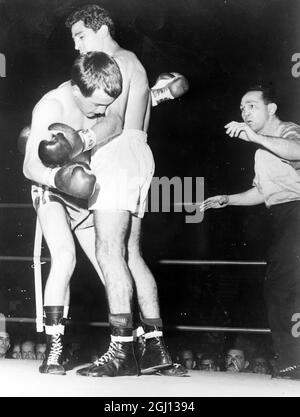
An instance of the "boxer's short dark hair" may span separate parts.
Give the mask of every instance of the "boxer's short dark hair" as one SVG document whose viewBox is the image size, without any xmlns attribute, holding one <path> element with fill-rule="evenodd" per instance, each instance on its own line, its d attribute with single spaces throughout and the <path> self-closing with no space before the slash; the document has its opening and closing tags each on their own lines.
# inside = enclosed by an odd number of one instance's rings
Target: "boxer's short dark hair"
<svg viewBox="0 0 300 417">
<path fill-rule="evenodd" d="M 101 28 L 101 26 L 105 25 L 107 26 L 112 37 L 114 37 L 115 33 L 115 28 L 114 23 L 108 11 L 95 4 L 89 4 L 91 5 L 86 5 L 77 9 L 69 15 L 66 20 L 65 25 L 70 28 L 79 21 L 83 21 L 84 25 L 89 28 L 96 32 Z"/>
<path fill-rule="evenodd" d="M 116 98 L 122 93 L 122 77 L 120 69 L 114 58 L 102 52 L 90 52 L 84 55 L 80 55 L 75 61 L 72 68 L 71 77 L 71 83 L 78 86 L 83 96 L 88 97 L 92 95 L 96 89 L 102 89 L 105 93 L 114 98 Z"/>
</svg>

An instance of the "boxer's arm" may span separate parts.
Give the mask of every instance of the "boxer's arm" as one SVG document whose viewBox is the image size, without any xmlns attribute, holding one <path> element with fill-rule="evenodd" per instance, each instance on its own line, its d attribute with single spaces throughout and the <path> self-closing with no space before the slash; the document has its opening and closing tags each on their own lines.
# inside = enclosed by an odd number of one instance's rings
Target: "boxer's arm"
<svg viewBox="0 0 300 417">
<path fill-rule="evenodd" d="M 94 132 L 96 140 L 95 146 L 102 146 L 106 144 L 116 137 L 121 134 L 123 126 L 123 118 L 119 111 L 115 110 L 110 112 L 107 110 L 105 116 L 99 118 L 96 124 L 92 126 L 91 130 Z"/>
<path fill-rule="evenodd" d="M 61 120 L 62 109 L 61 105 L 58 101 L 51 99 L 46 99 L 39 102 L 34 109 L 32 115 L 31 131 L 27 142 L 23 168 L 23 172 L 26 178 L 37 183 L 49 186 L 48 177 L 49 177 L 50 169 L 44 166 L 38 155 L 38 149 L 40 141 L 44 139 L 49 139 L 51 135 L 48 130 L 48 126 L 53 123 Z"/>
<path fill-rule="evenodd" d="M 104 117 L 101 117 L 97 122 L 91 129 L 95 135 L 95 146 L 100 147 L 105 145 L 115 138 L 121 134 L 123 127 L 123 118 L 118 109 L 117 108 L 113 111 L 109 111 L 109 106 Z"/>
<path fill-rule="evenodd" d="M 101 135 L 102 137 L 101 141 L 97 139 L 97 144 L 98 148 L 108 143 L 121 133 L 124 123 L 126 111 L 126 128 L 130 129 L 147 130 L 149 117 L 149 102 L 151 105 L 150 96 L 150 92 L 146 73 L 142 67 L 135 71 L 134 75 L 130 81 L 130 87 L 128 95 L 127 103 L 124 107 L 124 96 L 122 95 L 118 98 L 107 108 L 105 117 L 92 127 L 92 129 L 96 135 Z M 109 134 L 109 125 L 114 123 L 116 123 L 115 133 Z M 101 132 L 102 127 L 101 122 L 108 124 L 106 130 L 107 133 Z"/>
<path fill-rule="evenodd" d="M 54 123 L 49 126 L 48 129 L 53 135 L 51 140 L 44 140 L 40 141 L 38 152 L 39 158 L 45 166 L 50 167 L 61 166 L 68 162 L 81 158 L 82 155 L 95 147 L 101 147 L 108 143 L 122 132 L 122 118 L 116 112 L 107 116 L 103 116 L 97 123 L 90 128 L 86 129 L 75 130 L 70 126 L 64 123 Z"/>
<path fill-rule="evenodd" d="M 130 80 L 130 88 L 128 93 L 128 97 L 126 109 L 126 128 L 132 128 L 140 130 L 147 130 L 147 121 L 150 109 L 148 105 L 150 97 L 150 91 L 147 76 L 145 71 L 141 64 L 137 64 L 137 68 L 135 69 L 133 74 Z"/>
</svg>

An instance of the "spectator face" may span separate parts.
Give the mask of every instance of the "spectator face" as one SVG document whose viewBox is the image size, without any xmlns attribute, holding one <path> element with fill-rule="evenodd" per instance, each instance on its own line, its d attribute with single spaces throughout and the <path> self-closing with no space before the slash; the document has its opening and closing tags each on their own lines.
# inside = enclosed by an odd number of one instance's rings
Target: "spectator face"
<svg viewBox="0 0 300 417">
<path fill-rule="evenodd" d="M 182 360 L 182 364 L 188 369 L 193 369 L 194 364 L 194 360 L 193 353 L 191 350 L 184 350 L 181 355 Z"/>
<path fill-rule="evenodd" d="M 36 359 L 39 360 L 44 360 L 45 356 L 46 348 L 46 343 L 38 343 L 36 346 Z"/>
<path fill-rule="evenodd" d="M 229 350 L 226 356 L 225 367 L 227 372 L 240 372 L 244 371 L 247 367 L 249 363 L 245 360 L 245 356 L 243 351 L 238 349 L 232 349 L 230 350 Z"/>
<path fill-rule="evenodd" d="M 8 334 L 8 333 L 3 332 L 1 333 L 0 334 L 0 358 L 4 358 L 7 352 L 10 347 L 10 338 Z"/>
<path fill-rule="evenodd" d="M 196 368 L 199 369 L 200 369 L 200 366 L 201 360 L 203 356 L 203 352 L 198 351 L 198 352 L 195 353 L 195 358 Z"/>
<path fill-rule="evenodd" d="M 253 366 L 253 373 L 264 374 L 268 374 L 269 370 L 269 368 L 266 359 L 262 357 L 259 357 L 255 358 Z"/>
<path fill-rule="evenodd" d="M 216 366 L 213 359 L 207 359 L 209 358 L 201 360 L 199 367 L 200 370 L 204 371 L 213 372 L 217 371 L 217 367 Z"/>
<path fill-rule="evenodd" d="M 36 359 L 34 345 L 35 344 L 31 341 L 27 341 L 23 343 L 22 342 L 21 351 L 21 356 L 23 360 L 32 360 Z"/>
<path fill-rule="evenodd" d="M 12 354 L 12 358 L 15 359 L 21 359 L 21 349 L 20 344 L 15 344 L 13 347 Z"/>
<path fill-rule="evenodd" d="M 195 356 L 197 361 L 200 363 L 201 359 L 203 356 L 203 352 L 196 352 Z"/>
</svg>

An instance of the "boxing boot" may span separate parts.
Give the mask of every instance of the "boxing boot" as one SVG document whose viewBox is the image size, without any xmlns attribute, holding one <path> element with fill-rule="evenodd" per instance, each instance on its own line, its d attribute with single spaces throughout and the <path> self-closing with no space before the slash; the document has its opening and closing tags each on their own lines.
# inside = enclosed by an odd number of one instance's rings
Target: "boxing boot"
<svg viewBox="0 0 300 417">
<path fill-rule="evenodd" d="M 91 365 L 87 367 L 78 370 L 77 374 L 82 376 L 99 377 L 110 377 L 123 376 L 138 375 L 138 367 L 134 352 L 132 329 L 132 319 L 130 314 L 120 314 L 118 315 L 110 315 L 111 339 L 108 351 L 104 354 Z"/>
<path fill-rule="evenodd" d="M 148 374 L 156 372 L 157 370 L 170 367 L 173 363 L 163 338 L 162 327 L 162 319 L 147 319 L 143 318 L 142 321 L 145 332 L 144 336 L 145 340 L 145 348 L 139 362 L 139 366 L 141 374 Z"/>
<path fill-rule="evenodd" d="M 145 333 L 143 327 L 140 325 L 133 330 L 134 348 L 135 356 L 137 360 L 138 364 L 143 355 L 146 347 L 146 341 L 144 335 Z"/>
<path fill-rule="evenodd" d="M 47 340 L 47 346 L 45 359 L 44 359 L 42 364 L 39 368 L 39 372 L 45 374 L 62 375 L 66 374 L 65 370 L 62 364 L 63 346 L 63 337 L 64 331 L 63 318 L 64 306 L 45 306 L 44 310 L 45 312 L 45 325 Z"/>
<path fill-rule="evenodd" d="M 300 364 L 292 364 L 294 365 L 287 366 L 287 367 L 282 369 L 276 370 L 272 373 L 272 378 L 285 379 L 287 379 L 300 380 Z"/>
</svg>

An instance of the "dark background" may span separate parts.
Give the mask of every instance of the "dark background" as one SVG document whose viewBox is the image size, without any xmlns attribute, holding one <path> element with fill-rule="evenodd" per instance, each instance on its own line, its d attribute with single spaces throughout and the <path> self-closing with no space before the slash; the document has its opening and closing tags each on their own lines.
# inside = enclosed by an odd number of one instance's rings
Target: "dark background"
<svg viewBox="0 0 300 417">
<path fill-rule="evenodd" d="M 278 93 L 279 115 L 282 119 L 299 123 L 299 79 L 292 77 L 292 54 L 300 52 L 299 1 L 269 0 L 111 0 L 95 2 L 109 9 L 117 25 L 117 39 L 122 46 L 135 52 L 146 68 L 151 86 L 160 72 L 173 71 L 184 74 L 190 82 L 190 91 L 179 100 L 164 103 L 153 109 L 148 138 L 156 161 L 156 177 L 205 177 L 205 197 L 222 193 L 235 193 L 250 188 L 254 174 L 253 167 L 254 145 L 228 138 L 224 133 L 224 125 L 233 120 L 240 120 L 239 105 L 241 97 L 247 87 L 262 81 L 275 87 Z M 157 277 L 163 316 L 170 324 L 251 326 L 268 327 L 263 300 L 264 266 L 168 266 L 159 264 L 160 259 L 264 260 L 268 235 L 266 209 L 262 206 L 244 208 L 230 207 L 226 209 L 208 212 L 200 224 L 186 224 L 185 213 L 149 213 L 145 216 L 143 245 L 145 257 Z M 30 185 L 22 176 L 22 156 L 17 153 L 16 140 L 23 125 L 30 124 L 30 114 L 35 103 L 48 91 L 69 78 L 70 67 L 76 55 L 69 30 L 64 27 L 64 20 L 72 8 L 85 3 L 66 0 L 0 0 L 0 52 L 6 55 L 6 78 L 0 78 L 0 203 L 30 203 Z M 8 315 L 34 317 L 33 271 L 30 262 L 1 261 L 0 309 Z M 98 284 L 96 275 L 79 251 L 77 269 L 72 280 L 72 314 L 74 319 L 87 320 L 106 320 L 106 303 L 103 288 Z M 0 256 L 31 256 L 33 251 L 35 216 L 33 209 L 1 208 Z M 42 267 L 45 280 L 48 265 Z"/>
</svg>

